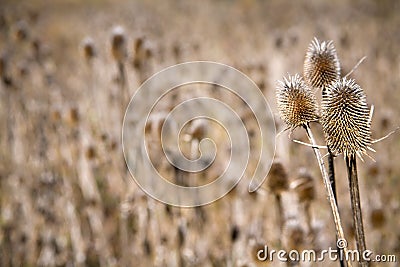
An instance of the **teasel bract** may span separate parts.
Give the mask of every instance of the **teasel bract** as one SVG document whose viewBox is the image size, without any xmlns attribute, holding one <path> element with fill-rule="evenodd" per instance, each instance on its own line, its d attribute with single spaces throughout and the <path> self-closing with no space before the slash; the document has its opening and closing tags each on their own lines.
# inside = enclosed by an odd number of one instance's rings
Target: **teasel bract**
<svg viewBox="0 0 400 267">
<path fill-rule="evenodd" d="M 284 77 L 284 81 L 278 81 L 278 84 L 276 92 L 277 104 L 280 115 L 282 119 L 287 125 L 288 128 L 292 131 L 296 128 L 307 124 L 314 121 L 318 121 L 317 104 L 315 96 L 312 90 L 306 85 L 301 77 L 297 73 L 293 76 L 288 75 L 288 78 Z"/>
<path fill-rule="evenodd" d="M 367 105 L 366 96 L 362 88 L 352 79 L 343 78 L 331 84 L 326 91 L 326 97 L 322 98 L 321 109 L 321 122 L 327 143 L 333 153 L 336 155 L 343 153 L 346 157 L 354 154 L 360 157 L 365 154 L 367 149 L 371 149 L 371 125 L 370 112 Z"/>
<path fill-rule="evenodd" d="M 315 38 L 310 44 L 305 57 L 303 74 L 306 84 L 312 87 L 322 89 L 324 93 L 326 87 L 330 85 L 331 83 L 340 79 L 340 65 L 336 50 L 334 46 L 332 41 L 325 41 L 321 42 L 316 38 Z"/>
</svg>

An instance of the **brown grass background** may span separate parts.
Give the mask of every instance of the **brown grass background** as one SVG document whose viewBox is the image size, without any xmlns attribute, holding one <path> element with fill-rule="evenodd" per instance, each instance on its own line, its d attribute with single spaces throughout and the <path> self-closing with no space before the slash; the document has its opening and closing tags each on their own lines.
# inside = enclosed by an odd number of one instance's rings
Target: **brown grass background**
<svg viewBox="0 0 400 267">
<path fill-rule="evenodd" d="M 0 121 L 0 266 L 286 266 L 278 262 L 269 263 L 256 261 L 255 252 L 263 243 L 274 249 L 289 248 L 281 241 L 294 236 L 288 231 L 281 234 L 277 223 L 276 202 L 266 187 L 251 195 L 244 190 L 235 190 L 223 199 L 200 209 L 180 209 L 166 206 L 146 196 L 126 173 L 121 152 L 120 136 L 121 122 L 120 90 L 117 77 L 117 68 L 110 51 L 111 30 L 118 24 L 125 28 L 128 44 L 128 59 L 125 64 L 131 96 L 144 79 L 168 66 L 181 62 L 196 60 L 211 60 L 231 65 L 242 71 L 257 83 L 275 112 L 275 83 L 288 73 L 301 73 L 305 52 L 312 37 L 333 40 L 341 62 L 342 74 L 347 73 L 362 56 L 368 57 L 352 75 L 366 92 L 369 103 L 376 105 L 372 126 L 373 138 L 379 138 L 400 124 L 399 92 L 400 76 L 400 3 L 396 1 L 317 1 L 264 1 L 248 0 L 226 1 L 130 1 L 116 0 L 4 1 L 0 2 L 0 53 L 7 61 L 7 81 L 3 80 L 0 89 L 1 100 Z M 374 146 L 376 164 L 367 158 L 358 164 L 367 247 L 376 253 L 400 255 L 400 167 L 399 162 L 400 137 L 396 134 Z M 299 167 L 306 167 L 314 176 L 317 196 L 311 205 L 312 223 L 315 239 L 312 243 L 305 229 L 303 209 L 291 190 L 283 194 L 284 218 L 298 222 L 304 234 L 296 243 L 300 248 L 324 249 L 335 244 L 334 228 L 320 175 L 311 149 L 291 142 L 285 134 L 277 138 L 277 157 L 282 160 L 291 180 L 295 179 Z M 336 161 L 339 202 L 349 246 L 354 249 L 347 179 L 342 158 L 338 157 Z M 142 36 L 149 57 L 142 61 L 144 67 L 139 69 L 132 66 L 133 42 Z M 81 42 L 87 35 L 93 39 L 97 53 L 91 65 L 86 63 L 81 50 Z M 22 20 L 27 24 L 27 39 L 19 40 L 14 34 Z M 339 264 L 327 262 L 316 264 L 301 263 L 301 266 L 335 266 Z M 201 87 L 179 97 L 184 99 L 201 93 Z M 303 131 L 298 130 L 291 137 L 305 141 Z M 383 216 L 383 224 L 376 225 L 377 219 L 372 218 L 376 212 Z M 166 174 L 174 176 L 173 170 L 160 163 Z M 397 263 L 375 263 L 374 266 L 397 266 Z M 284 129 L 281 120 L 276 116 L 277 130 Z M 312 125 L 314 131 L 321 132 L 319 125 Z M 317 134 L 319 143 L 324 143 L 321 134 Z"/>
</svg>

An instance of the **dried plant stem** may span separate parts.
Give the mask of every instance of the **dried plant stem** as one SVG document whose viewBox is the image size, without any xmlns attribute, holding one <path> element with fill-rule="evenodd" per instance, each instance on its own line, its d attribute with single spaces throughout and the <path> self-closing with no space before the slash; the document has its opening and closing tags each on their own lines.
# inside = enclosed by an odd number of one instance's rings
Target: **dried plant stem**
<svg viewBox="0 0 400 267">
<path fill-rule="evenodd" d="M 335 200 L 335 196 L 331 186 L 329 178 L 323 161 L 321 153 L 317 147 L 313 147 L 314 152 L 317 159 L 318 163 L 323 179 L 324 184 L 326 189 L 333 216 L 336 229 L 337 238 L 345 240 L 344 233 L 338 209 L 337 204 Z M 310 142 L 314 145 L 316 142 L 313 135 L 311 130 L 308 124 L 304 124 L 304 129 L 305 129 Z M 347 260 L 348 267 L 352 266 L 351 262 Z M 347 250 L 345 247 L 344 250 L 345 256 Z"/>
<path fill-rule="evenodd" d="M 311 221 L 312 221 L 311 210 L 311 205 L 310 201 L 308 201 L 304 203 L 304 209 L 306 222 L 307 230 L 308 233 L 310 238 L 311 244 L 314 245 L 315 237 L 314 230 L 313 232 Z"/>
<path fill-rule="evenodd" d="M 123 118 L 125 113 L 125 109 L 127 104 L 129 100 L 129 90 L 128 88 L 126 75 L 124 63 L 120 61 L 117 64 L 118 70 L 119 80 L 121 99 L 121 116 L 123 120 Z"/>
<path fill-rule="evenodd" d="M 328 172 L 330 184 L 331 185 L 335 201 L 338 208 L 339 208 L 338 200 L 337 198 L 336 183 L 334 165 L 334 156 L 331 152 L 328 145 L 328 170 L 329 168 Z M 344 259 L 340 259 L 340 266 L 343 267 L 345 266 Z M 337 249 L 343 252 L 343 249 L 338 247 L 337 248 Z"/>
<path fill-rule="evenodd" d="M 280 228 L 279 231 L 279 235 L 282 236 L 283 226 L 285 222 L 284 220 L 283 209 L 282 203 L 281 194 L 275 194 L 275 200 L 277 207 L 277 218 L 278 222 L 277 222 Z"/>
<path fill-rule="evenodd" d="M 350 193 L 352 210 L 353 214 L 353 219 L 355 231 L 356 242 L 357 250 L 361 253 L 366 250 L 366 246 L 364 230 L 362 217 L 361 204 L 359 190 L 357 169 L 356 160 L 356 156 L 357 155 L 353 154 L 345 157 L 346 165 L 348 174 Z M 369 266 L 368 262 L 361 259 L 361 266 Z"/>
<path fill-rule="evenodd" d="M 328 173 L 329 179 L 332 189 L 334 197 L 335 200 L 337 205 L 338 205 L 337 195 L 336 188 L 335 174 L 334 165 L 334 155 L 333 155 L 328 146 L 328 153 L 329 151 L 328 158 Z"/>
</svg>

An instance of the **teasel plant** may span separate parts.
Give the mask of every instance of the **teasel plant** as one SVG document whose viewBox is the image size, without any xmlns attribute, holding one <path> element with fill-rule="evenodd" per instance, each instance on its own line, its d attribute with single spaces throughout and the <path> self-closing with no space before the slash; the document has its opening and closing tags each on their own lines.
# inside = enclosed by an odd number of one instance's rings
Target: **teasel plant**
<svg viewBox="0 0 400 267">
<path fill-rule="evenodd" d="M 290 75 L 282 81 L 278 81 L 276 92 L 277 105 L 281 119 L 286 123 L 287 127 L 285 130 L 290 130 L 291 134 L 296 128 L 301 127 L 305 130 L 317 160 L 329 201 L 334 220 L 336 231 L 337 239 L 344 239 L 344 233 L 339 212 L 338 207 L 328 174 L 320 150 L 318 149 L 322 147 L 317 145 L 313 134 L 309 125 L 312 122 L 316 122 L 319 120 L 318 107 L 315 95 L 313 91 L 297 73 L 293 76 Z M 348 266 L 352 266 L 350 261 L 347 261 Z M 348 250 L 344 247 L 344 253 Z"/>
<path fill-rule="evenodd" d="M 277 212 L 276 210 L 278 224 L 280 228 L 279 235 L 283 234 L 282 233 L 282 227 L 285 222 L 284 212 L 282 200 L 282 193 L 289 189 L 288 178 L 287 170 L 285 168 L 283 164 L 280 160 L 275 160 L 272 164 L 269 173 L 267 177 L 267 186 L 269 190 L 275 198 L 275 202 L 277 206 Z"/>
<path fill-rule="evenodd" d="M 321 90 L 322 94 L 323 98 L 326 93 L 326 87 L 332 83 L 340 79 L 341 69 L 339 60 L 333 41 L 320 41 L 315 37 L 310 44 L 306 53 L 303 68 L 303 76 L 307 85 L 313 88 Z M 336 203 L 337 202 L 336 187 L 334 165 L 334 157 L 328 145 L 328 163 L 329 177 Z"/>
<path fill-rule="evenodd" d="M 300 168 L 296 177 L 290 184 L 290 187 L 296 194 L 299 202 L 303 207 L 305 215 L 307 230 L 308 235 L 310 238 L 310 243 L 313 244 L 315 237 L 311 221 L 312 217 L 310 207 L 311 209 L 311 204 L 315 198 L 315 193 L 316 195 L 314 184 L 314 178 L 309 171 L 305 168 Z"/>
<path fill-rule="evenodd" d="M 356 159 L 357 155 L 361 160 L 363 155 L 368 155 L 366 150 L 375 151 L 369 146 L 372 144 L 371 135 L 371 117 L 373 112 L 373 108 L 369 109 L 366 100 L 366 95 L 361 87 L 352 79 L 343 78 L 329 86 L 326 91 L 326 97 L 322 98 L 321 109 L 322 113 L 321 122 L 325 136 L 326 141 L 332 152 L 337 155 L 343 154 L 346 165 L 348 176 L 354 227 L 357 249 L 361 252 L 366 250 L 365 236 L 362 217 L 360 194 L 359 189 Z M 365 261 L 360 264 L 363 266 L 369 266 L 368 262 Z"/>
<path fill-rule="evenodd" d="M 120 26 L 116 26 L 112 31 L 111 40 L 111 53 L 117 65 L 118 71 L 118 83 L 120 87 L 120 94 L 122 111 L 121 112 L 122 119 L 123 119 L 125 108 L 126 103 L 129 98 L 129 91 L 128 87 L 125 66 L 125 62 L 127 58 L 127 40 L 124 28 Z"/>
</svg>

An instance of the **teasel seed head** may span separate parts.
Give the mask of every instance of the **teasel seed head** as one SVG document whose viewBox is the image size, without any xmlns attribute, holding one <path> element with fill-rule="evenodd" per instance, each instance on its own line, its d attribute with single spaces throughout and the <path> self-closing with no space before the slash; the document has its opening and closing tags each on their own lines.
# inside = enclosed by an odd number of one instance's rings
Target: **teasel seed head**
<svg viewBox="0 0 400 267">
<path fill-rule="evenodd" d="M 15 32 L 14 32 L 16 40 L 19 41 L 23 41 L 27 40 L 29 36 L 28 25 L 26 21 L 24 20 L 19 20 L 15 26 Z"/>
<path fill-rule="evenodd" d="M 323 90 L 333 82 L 340 79 L 340 65 L 336 50 L 334 46 L 332 41 L 325 41 L 321 42 L 316 38 L 310 43 L 310 44 L 305 57 L 303 74 L 305 82 L 311 87 L 318 88 Z"/>
<path fill-rule="evenodd" d="M 111 43 L 112 47 L 112 54 L 114 58 L 117 62 L 123 62 L 127 56 L 125 31 L 124 30 L 121 26 L 118 26 L 113 29 L 112 34 Z"/>
<path fill-rule="evenodd" d="M 272 163 L 271 168 L 268 174 L 267 179 L 267 186 L 271 191 L 273 194 L 277 195 L 284 191 L 285 191 L 289 188 L 288 183 L 288 176 L 286 171 L 283 165 L 280 161 L 276 161 Z"/>
<path fill-rule="evenodd" d="M 296 249 L 300 251 L 305 239 L 305 234 L 303 229 L 298 219 L 294 218 L 290 218 L 292 219 L 288 219 L 284 226 L 283 231 L 283 235 L 282 240 L 285 247 L 285 248 L 289 250 Z"/>
<path fill-rule="evenodd" d="M 370 220 L 371 224 L 374 229 L 378 229 L 383 227 L 386 221 L 386 218 L 384 210 L 380 207 L 375 207 L 377 208 L 373 208 L 370 213 Z"/>
<path fill-rule="evenodd" d="M 326 96 L 322 100 L 321 108 L 322 112 L 321 117 L 321 122 L 327 143 L 333 153 L 336 155 L 343 153 L 345 157 L 356 154 L 361 157 L 362 153 L 366 154 L 366 151 L 371 144 L 371 127 L 370 112 L 367 105 L 366 96 L 362 88 L 352 79 L 343 78 L 327 87 Z"/>
<path fill-rule="evenodd" d="M 95 159 L 97 155 L 97 153 L 96 149 L 94 145 L 89 145 L 86 149 L 85 154 L 86 158 L 90 160 Z"/>
<path fill-rule="evenodd" d="M 199 141 L 203 139 L 207 134 L 207 124 L 205 120 L 203 119 L 199 119 L 192 121 L 192 122 L 190 126 L 189 133 L 192 140 L 194 139 Z"/>
<path fill-rule="evenodd" d="M 83 54 L 85 58 L 88 62 L 96 56 L 96 51 L 93 39 L 89 37 L 86 37 L 82 42 L 82 46 Z"/>
<path fill-rule="evenodd" d="M 318 120 L 317 103 L 316 98 L 312 90 L 306 85 L 301 77 L 297 74 L 293 76 L 284 77 L 284 81 L 278 81 L 278 84 L 276 92 L 277 104 L 280 116 L 290 129 L 293 130 L 297 127 L 307 124 L 310 122 Z"/>
<path fill-rule="evenodd" d="M 310 202 L 311 201 L 315 199 L 315 195 L 314 180 L 311 174 L 305 168 L 301 168 L 295 180 L 292 181 L 290 186 L 296 193 L 298 197 L 300 203 Z"/>
</svg>

